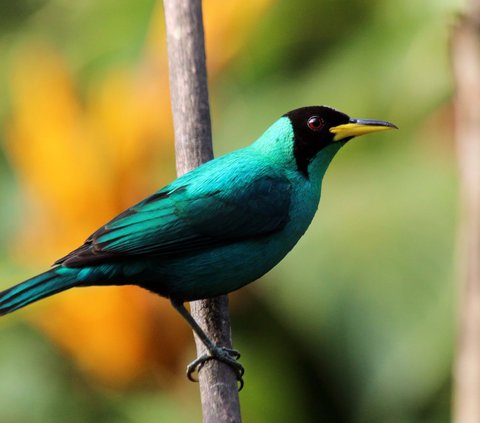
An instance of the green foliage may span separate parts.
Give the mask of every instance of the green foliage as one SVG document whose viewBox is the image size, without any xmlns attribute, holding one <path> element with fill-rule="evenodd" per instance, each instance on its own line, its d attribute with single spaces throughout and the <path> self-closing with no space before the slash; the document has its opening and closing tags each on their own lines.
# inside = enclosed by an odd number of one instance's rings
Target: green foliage
<svg viewBox="0 0 480 423">
<path fill-rule="evenodd" d="M 0 33 L 10 32 L 25 24 L 29 17 L 40 9 L 47 3 L 47 0 L 19 0 L 14 2 L 7 0 L 0 0 Z"/>
</svg>

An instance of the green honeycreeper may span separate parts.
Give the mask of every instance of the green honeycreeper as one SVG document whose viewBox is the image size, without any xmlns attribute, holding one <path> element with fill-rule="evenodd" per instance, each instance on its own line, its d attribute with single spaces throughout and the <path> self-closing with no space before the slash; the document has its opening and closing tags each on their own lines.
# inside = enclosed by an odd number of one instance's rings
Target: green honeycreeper
<svg viewBox="0 0 480 423">
<path fill-rule="evenodd" d="M 184 302 L 212 297 L 231 292 L 259 278 L 275 266 L 293 248 L 310 224 L 319 204 L 322 179 L 331 160 L 342 146 L 353 137 L 397 127 L 386 121 L 355 119 L 328 106 L 312 106 L 293 110 L 282 116 L 253 144 L 208 162 L 180 177 L 167 186 L 123 212 L 89 236 L 83 245 L 56 261 L 51 269 L 0 293 L 0 315 L 4 315 L 40 299 L 73 287 L 135 284 L 169 299 L 205 344 L 209 353 L 195 361 L 188 367 L 188 376 L 206 360 L 214 358 L 231 365 L 241 383 L 243 369 L 237 361 L 238 352 L 215 345 L 200 328 L 184 306 Z"/>
</svg>

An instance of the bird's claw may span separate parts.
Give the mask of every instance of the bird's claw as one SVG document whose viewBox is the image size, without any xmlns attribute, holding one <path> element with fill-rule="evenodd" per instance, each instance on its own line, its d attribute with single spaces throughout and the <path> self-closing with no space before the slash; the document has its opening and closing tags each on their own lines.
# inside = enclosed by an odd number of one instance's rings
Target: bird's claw
<svg viewBox="0 0 480 423">
<path fill-rule="evenodd" d="M 210 360 L 215 359 L 224 363 L 230 366 L 236 375 L 239 386 L 239 391 L 243 388 L 244 384 L 243 377 L 245 371 L 242 365 L 237 361 L 240 357 L 240 353 L 236 350 L 223 347 L 216 347 L 215 349 L 206 353 L 199 357 L 187 366 L 187 376 L 190 381 L 198 382 L 198 379 L 194 377 L 194 373 L 198 374 L 205 363 Z"/>
</svg>

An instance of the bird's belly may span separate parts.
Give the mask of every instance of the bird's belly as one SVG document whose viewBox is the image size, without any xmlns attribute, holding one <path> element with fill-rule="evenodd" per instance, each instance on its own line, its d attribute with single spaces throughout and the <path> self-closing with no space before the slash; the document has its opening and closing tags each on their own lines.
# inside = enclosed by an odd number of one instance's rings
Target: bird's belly
<svg viewBox="0 0 480 423">
<path fill-rule="evenodd" d="M 302 219 L 292 219 L 283 230 L 278 233 L 259 238 L 220 247 L 194 255 L 158 262 L 152 262 L 148 274 L 157 276 L 142 284 L 147 288 L 164 296 L 187 301 L 207 298 L 232 292 L 261 277 L 281 261 L 300 239 L 312 220 L 316 207 L 312 207 L 307 213 L 303 213 Z"/>
<path fill-rule="evenodd" d="M 184 300 L 193 300 L 212 297 L 233 291 L 257 279 L 266 273 L 278 263 L 295 244 L 285 242 L 282 246 L 275 242 L 258 240 L 239 243 L 215 249 L 199 254 L 166 261 L 157 265 L 154 273 L 158 274 L 158 279 L 148 283 L 148 288 L 168 297 Z"/>
</svg>

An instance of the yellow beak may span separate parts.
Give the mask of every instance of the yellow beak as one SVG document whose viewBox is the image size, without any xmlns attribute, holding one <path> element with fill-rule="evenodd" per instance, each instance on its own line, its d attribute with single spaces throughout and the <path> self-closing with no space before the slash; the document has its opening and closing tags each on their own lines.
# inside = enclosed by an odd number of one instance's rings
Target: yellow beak
<svg viewBox="0 0 480 423">
<path fill-rule="evenodd" d="M 363 119 L 359 119 L 351 118 L 349 123 L 340 125 L 330 128 L 330 132 L 334 134 L 333 141 L 338 141 L 342 140 L 346 138 L 350 138 L 370 133 L 393 129 L 399 129 L 394 124 L 384 121 Z"/>
</svg>

